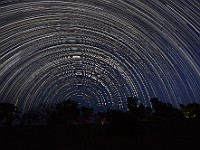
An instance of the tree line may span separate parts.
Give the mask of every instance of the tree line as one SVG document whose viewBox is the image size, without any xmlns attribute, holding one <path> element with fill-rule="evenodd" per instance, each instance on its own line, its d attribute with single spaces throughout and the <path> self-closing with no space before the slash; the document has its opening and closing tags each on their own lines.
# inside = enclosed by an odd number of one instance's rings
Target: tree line
<svg viewBox="0 0 200 150">
<path fill-rule="evenodd" d="M 42 125 L 40 124 L 49 125 L 62 125 L 66 126 L 68 125 L 91 124 L 106 124 L 119 125 L 117 124 L 129 125 L 134 124 L 138 122 L 159 121 L 173 121 L 191 119 L 200 120 L 200 104 L 196 103 L 190 103 L 186 105 L 181 104 L 179 108 L 175 108 L 169 103 L 165 103 L 161 101 L 157 98 L 152 98 L 150 101 L 153 107 L 146 107 L 142 104 L 139 104 L 139 99 L 136 97 L 128 97 L 127 100 L 127 106 L 128 110 L 124 111 L 117 109 L 108 109 L 102 112 L 95 112 L 93 108 L 89 107 L 80 107 L 77 101 L 69 99 L 51 106 L 42 108 L 39 113 L 33 112 L 28 112 L 23 114 L 19 111 L 17 107 L 12 104 L 8 103 L 0 103 L 0 126 L 11 126 L 14 124 L 21 126 L 25 126 Z"/>
</svg>

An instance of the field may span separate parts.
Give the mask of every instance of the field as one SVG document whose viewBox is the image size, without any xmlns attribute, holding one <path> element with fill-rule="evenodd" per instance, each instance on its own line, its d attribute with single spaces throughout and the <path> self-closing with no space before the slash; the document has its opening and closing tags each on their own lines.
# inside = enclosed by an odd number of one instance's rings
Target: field
<svg viewBox="0 0 200 150">
<path fill-rule="evenodd" d="M 198 148 L 200 143 L 199 137 L 200 133 L 200 123 L 195 121 L 186 121 L 177 123 L 172 122 L 140 123 L 136 125 L 132 126 L 122 125 L 115 126 L 107 125 L 81 125 L 65 127 L 63 126 L 50 126 L 18 127 L 2 127 L 0 130 L 1 135 L 0 139 L 1 145 L 0 149 L 5 150 L 71 150 L 105 150 L 109 149 L 116 150 L 120 149 L 124 150 L 143 149 L 157 149 L 161 150 L 178 149 L 186 149 L 190 150 Z"/>
</svg>

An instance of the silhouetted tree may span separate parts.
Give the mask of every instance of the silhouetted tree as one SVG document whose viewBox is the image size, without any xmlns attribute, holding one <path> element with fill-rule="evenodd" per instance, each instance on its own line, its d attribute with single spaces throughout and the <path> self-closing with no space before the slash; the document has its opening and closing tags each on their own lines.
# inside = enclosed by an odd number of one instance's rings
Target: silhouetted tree
<svg viewBox="0 0 200 150">
<path fill-rule="evenodd" d="M 17 107 L 14 106 L 14 104 L 6 103 L 0 103 L 0 119 L 1 121 L 5 120 L 4 124 L 7 126 L 10 126 L 12 123 L 14 119 L 19 111 L 18 111 Z"/>
<path fill-rule="evenodd" d="M 139 99 L 136 97 L 129 97 L 127 100 L 128 111 L 131 115 L 132 116 L 132 120 L 139 121 L 143 121 L 147 120 L 150 116 L 152 110 L 150 109 L 152 108 L 146 107 L 142 104 L 137 103 L 139 102 Z"/>
<path fill-rule="evenodd" d="M 56 104 L 55 110 L 51 111 L 49 114 L 49 123 L 52 124 L 59 124 L 66 125 L 75 124 L 79 121 L 80 113 L 78 106 L 78 103 L 76 101 L 69 99 L 67 100 Z"/>
<path fill-rule="evenodd" d="M 35 112 L 31 112 L 23 114 L 23 116 L 21 118 L 21 125 L 24 126 L 22 125 L 26 125 L 30 126 L 35 124 L 39 124 L 40 118 L 41 118 L 41 114 L 39 114 Z"/>
<path fill-rule="evenodd" d="M 184 118 L 183 113 L 178 109 L 173 107 L 172 104 L 166 103 L 164 103 L 158 100 L 158 98 L 153 98 L 149 101 L 151 101 L 154 112 L 153 114 L 154 116 L 155 117 L 159 119 L 165 120 L 169 120 L 182 119 Z"/>
<path fill-rule="evenodd" d="M 81 114 L 81 122 L 84 124 L 88 124 L 89 122 L 90 121 L 91 121 L 93 114 L 93 109 L 91 108 L 86 107 L 82 107 L 80 110 Z"/>
<path fill-rule="evenodd" d="M 106 116 L 106 112 L 104 111 L 102 112 L 98 112 L 94 114 L 94 118 L 96 123 L 99 124 L 106 124 L 107 122 Z"/>
<path fill-rule="evenodd" d="M 119 125 L 128 125 L 132 123 L 133 121 L 133 119 L 130 113 L 122 111 L 123 110 L 119 110 L 109 109 L 108 111 L 107 109 L 106 115 L 107 121 L 112 124 Z"/>
<path fill-rule="evenodd" d="M 194 119 L 192 118 L 200 119 L 200 104 L 194 103 L 190 103 L 192 104 L 187 104 L 185 107 L 182 103 L 180 106 L 181 110 L 183 113 L 185 117 L 185 118 Z"/>
<path fill-rule="evenodd" d="M 127 103 L 128 109 L 130 112 L 134 112 L 137 108 L 138 107 L 138 103 L 139 99 L 136 97 L 128 97 L 127 99 Z"/>
<path fill-rule="evenodd" d="M 137 115 L 137 120 L 142 121 L 147 121 L 150 117 L 152 110 L 150 107 L 146 107 L 143 105 L 141 103 L 137 109 L 137 113 L 138 117 Z"/>
</svg>

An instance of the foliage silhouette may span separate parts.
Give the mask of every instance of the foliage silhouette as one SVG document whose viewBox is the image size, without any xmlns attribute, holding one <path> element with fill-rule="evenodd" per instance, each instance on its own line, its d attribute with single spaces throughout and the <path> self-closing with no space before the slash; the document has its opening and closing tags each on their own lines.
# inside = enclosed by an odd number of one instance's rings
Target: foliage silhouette
<svg viewBox="0 0 200 150">
<path fill-rule="evenodd" d="M 186 105 L 186 106 L 181 104 L 180 107 L 181 110 L 185 117 L 189 119 L 194 119 L 195 118 L 200 120 L 200 104 L 194 103 L 190 104 Z"/>
<path fill-rule="evenodd" d="M 55 110 L 54 110 L 49 113 L 48 123 L 51 124 L 68 125 L 72 124 L 76 124 L 79 120 L 80 115 L 80 111 L 78 107 L 78 102 L 77 102 L 73 100 L 69 99 L 60 103 L 57 103 L 55 107 Z"/>
<path fill-rule="evenodd" d="M 15 118 L 19 112 L 17 108 L 17 107 L 14 106 L 14 104 L 6 103 L 0 103 L 0 117 L 1 123 L 2 121 L 4 125 L 7 126 L 11 126 L 12 123 Z"/>
<path fill-rule="evenodd" d="M 172 120 L 183 119 L 184 117 L 183 112 L 182 114 L 181 110 L 178 109 L 173 107 L 171 104 L 167 103 L 163 103 L 163 102 L 158 100 L 158 98 L 153 98 L 149 101 L 151 101 L 154 112 L 153 113 L 153 117 L 158 119 L 165 120 Z"/>
<path fill-rule="evenodd" d="M 81 109 L 80 107 L 81 120 L 81 124 L 87 124 L 91 122 L 93 115 L 93 108 L 83 107 Z"/>
<path fill-rule="evenodd" d="M 5 103 L 0 103 L 0 123 L 4 126 L 11 126 L 14 119 L 18 117 L 21 121 L 21 126 L 27 125 L 29 126 L 36 125 L 40 124 L 41 118 L 45 118 L 44 115 L 45 114 L 47 119 L 45 120 L 47 125 L 66 125 L 89 124 L 107 124 L 123 126 L 128 126 L 135 125 L 139 122 L 146 122 L 155 120 L 156 121 L 160 120 L 165 121 L 175 121 L 187 119 L 193 119 L 200 120 L 200 104 L 194 103 L 186 105 L 180 105 L 180 109 L 174 108 L 171 104 L 162 102 L 157 98 L 152 98 L 150 101 L 152 105 L 152 108 L 143 106 L 145 105 L 139 103 L 139 99 L 136 97 L 128 97 L 127 100 L 127 106 L 128 110 L 126 111 L 112 109 L 108 109 L 103 112 L 96 112 L 95 114 L 93 108 L 84 107 L 80 107 L 77 101 L 72 100 L 68 99 L 64 101 L 48 107 L 49 108 L 42 107 L 42 112 L 44 113 L 39 113 L 31 112 L 23 114 L 20 119 L 18 116 L 19 111 L 13 104 Z"/>
<path fill-rule="evenodd" d="M 28 112 L 30 113 L 26 113 L 22 115 L 21 120 L 21 124 L 20 125 L 22 126 L 26 125 L 31 126 L 35 124 L 39 124 L 40 118 L 43 116 L 41 114 L 33 112 Z"/>
<path fill-rule="evenodd" d="M 139 101 L 140 100 L 136 97 L 129 97 L 128 99 L 127 97 L 127 102 L 128 110 L 134 120 L 140 121 L 144 121 L 149 119 L 148 118 L 150 117 L 152 111 L 150 107 L 146 107 L 143 105 L 138 103 Z"/>
<path fill-rule="evenodd" d="M 132 115 L 131 113 L 122 111 L 123 110 L 115 110 L 111 109 L 106 112 L 107 116 L 107 119 L 110 124 L 124 125 L 133 124 L 137 121 Z"/>
</svg>

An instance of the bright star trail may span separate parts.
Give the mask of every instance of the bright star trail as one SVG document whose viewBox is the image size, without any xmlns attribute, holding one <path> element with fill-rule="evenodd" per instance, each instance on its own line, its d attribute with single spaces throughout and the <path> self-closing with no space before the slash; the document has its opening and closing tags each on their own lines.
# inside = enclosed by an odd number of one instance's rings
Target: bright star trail
<svg viewBox="0 0 200 150">
<path fill-rule="evenodd" d="M 130 96 L 135 96 L 139 97 L 141 103 L 147 106 L 151 106 L 150 101 L 151 97 L 157 97 L 164 102 L 170 103 L 177 108 L 181 103 L 185 104 L 195 102 L 200 103 L 200 10 L 200 2 L 196 0 L 187 1 L 153 0 L 52 0 L 1 0 L 0 6 L 0 101 L 12 103 L 19 107 L 20 110 L 25 111 L 33 110 L 41 105 L 55 104 L 69 98 L 78 100 L 81 105 L 90 106 L 99 110 L 110 108 L 126 109 L 126 99 Z"/>
</svg>

